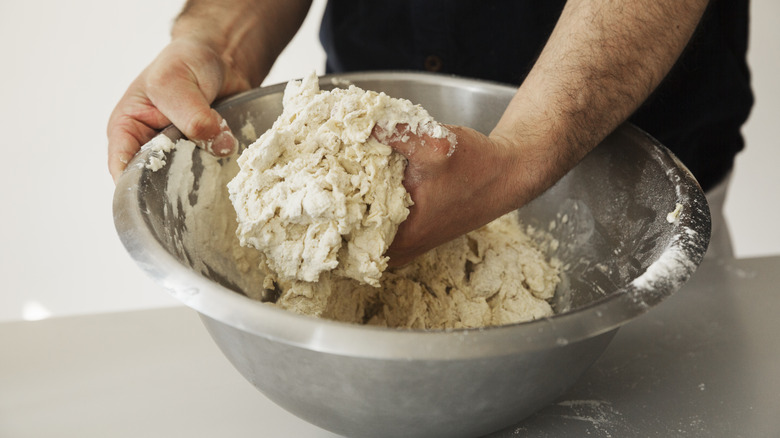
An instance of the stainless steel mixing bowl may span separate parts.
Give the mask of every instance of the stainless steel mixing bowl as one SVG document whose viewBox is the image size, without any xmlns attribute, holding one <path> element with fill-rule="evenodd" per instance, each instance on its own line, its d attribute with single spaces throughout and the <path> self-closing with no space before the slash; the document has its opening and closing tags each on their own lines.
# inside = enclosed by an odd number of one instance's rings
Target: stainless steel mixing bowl
<svg viewBox="0 0 780 438">
<path fill-rule="evenodd" d="M 561 396 L 602 353 L 619 327 L 643 313 L 684 284 L 700 262 L 709 241 L 710 217 L 704 194 L 690 173 L 668 150 L 632 125 L 621 126 L 556 185 L 519 212 L 524 222 L 551 233 L 561 244 L 549 246 L 549 254 L 564 262 L 564 277 L 555 299 L 556 316 L 531 322 L 483 329 L 440 331 L 402 330 L 352 325 L 297 315 L 245 297 L 233 272 L 222 272 L 212 264 L 198 263 L 199 254 L 217 251 L 209 248 L 188 248 L 183 235 L 210 232 L 186 226 L 180 202 L 197 202 L 201 175 L 195 150 L 192 168 L 171 171 L 171 162 L 155 173 L 143 166 L 152 153 L 148 148 L 139 153 L 119 180 L 114 199 L 115 224 L 122 242 L 141 268 L 183 302 L 199 312 L 213 338 L 235 367 L 267 397 L 299 417 L 329 430 L 351 437 L 476 437 L 513 424 Z M 351 83 L 421 104 L 442 122 L 469 126 L 486 133 L 494 126 L 515 90 L 511 87 L 438 75 L 407 73 L 364 73 L 322 78 L 322 88 Z M 282 84 L 251 91 L 219 103 L 217 107 L 237 133 L 248 119 L 261 134 L 281 112 Z M 195 181 L 187 198 L 173 200 L 166 194 L 166 184 L 185 177 Z M 666 216 L 679 204 L 683 206 L 678 219 L 669 223 Z M 173 127 L 160 134 L 175 139 L 182 135 Z"/>
</svg>

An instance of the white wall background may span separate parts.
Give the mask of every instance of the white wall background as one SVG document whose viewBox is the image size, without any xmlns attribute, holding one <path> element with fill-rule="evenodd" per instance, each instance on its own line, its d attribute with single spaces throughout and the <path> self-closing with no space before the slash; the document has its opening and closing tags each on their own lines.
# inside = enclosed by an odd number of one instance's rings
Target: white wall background
<svg viewBox="0 0 780 438">
<path fill-rule="evenodd" d="M 65 1 L 0 2 L 0 52 L 2 63 L 0 86 L 0 129 L 4 152 L 0 178 L 0 321 L 179 305 L 161 288 L 148 279 L 126 254 L 114 231 L 111 208 L 113 185 L 106 168 L 106 123 L 111 110 L 131 81 L 167 42 L 171 22 L 183 0 L 137 0 L 130 2 L 77 0 Z M 780 89 L 776 80 L 780 65 L 780 1 L 754 0 L 752 7 L 753 22 L 750 58 L 757 100 L 753 114 L 745 129 L 748 147 L 738 160 L 726 210 L 738 257 L 780 254 L 780 171 L 780 141 L 776 132 L 780 116 Z M 304 26 L 274 67 L 265 83 L 282 82 L 314 69 L 323 72 L 324 56 L 316 37 L 324 0 L 316 0 Z"/>
</svg>

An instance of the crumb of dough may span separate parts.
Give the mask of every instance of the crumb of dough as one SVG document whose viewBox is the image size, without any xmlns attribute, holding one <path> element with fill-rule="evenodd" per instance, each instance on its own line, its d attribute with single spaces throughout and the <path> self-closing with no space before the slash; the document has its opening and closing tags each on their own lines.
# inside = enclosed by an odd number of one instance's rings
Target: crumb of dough
<svg viewBox="0 0 780 438">
<path fill-rule="evenodd" d="M 257 139 L 258 138 L 256 132 L 254 125 L 250 121 L 246 121 L 246 123 L 242 126 L 241 131 L 242 136 L 247 139 L 251 139 L 253 141 Z"/>
<path fill-rule="evenodd" d="M 162 134 L 156 136 L 146 144 L 142 146 L 141 150 L 149 150 L 148 160 L 144 166 L 154 172 L 157 171 L 166 165 L 166 154 L 170 153 L 175 147 L 175 143 L 166 136 Z"/>
<path fill-rule="evenodd" d="M 671 223 L 675 223 L 678 220 L 683 208 L 683 204 L 677 203 L 675 209 L 671 212 L 668 213 L 666 217 L 667 222 Z"/>
<path fill-rule="evenodd" d="M 346 89 L 320 90 L 317 76 L 313 73 L 300 81 L 290 81 L 284 92 L 282 113 L 270 129 L 244 151 L 238 160 L 239 172 L 228 185 L 229 195 L 238 216 L 238 235 L 241 245 L 254 247 L 265 256 L 268 268 L 283 280 L 318 281 L 324 272 L 377 286 L 389 259 L 384 254 L 394 237 L 399 224 L 407 217 L 412 200 L 402 184 L 406 159 L 370 135 L 377 124 L 386 133 L 397 135 L 396 125 L 403 124 L 406 128 L 401 134 L 412 132 L 438 138 L 452 138 L 450 132 L 434 121 L 424 109 L 408 101 L 352 86 Z"/>
</svg>

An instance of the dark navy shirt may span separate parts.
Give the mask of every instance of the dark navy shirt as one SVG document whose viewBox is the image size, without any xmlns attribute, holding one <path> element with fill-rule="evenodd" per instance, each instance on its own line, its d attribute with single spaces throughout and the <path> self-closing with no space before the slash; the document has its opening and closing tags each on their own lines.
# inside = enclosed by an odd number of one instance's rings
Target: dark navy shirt
<svg viewBox="0 0 780 438">
<path fill-rule="evenodd" d="M 327 71 L 334 72 L 381 70 L 428 70 L 519 85 L 527 74 L 550 34 L 566 0 L 329 0 L 323 19 L 320 37 L 327 54 Z M 735 154 L 745 145 L 739 130 L 748 116 L 753 100 L 746 58 L 748 27 L 748 0 L 712 0 L 691 42 L 666 79 L 630 120 L 672 150 L 691 170 L 706 191 L 718 182 L 731 170 Z M 669 26 L 674 26 L 674 17 L 669 17 Z"/>
</svg>

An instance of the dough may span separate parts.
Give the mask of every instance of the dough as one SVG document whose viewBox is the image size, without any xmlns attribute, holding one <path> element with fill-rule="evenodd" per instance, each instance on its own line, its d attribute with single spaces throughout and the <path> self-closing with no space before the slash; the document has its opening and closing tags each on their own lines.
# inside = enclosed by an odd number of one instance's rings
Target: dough
<svg viewBox="0 0 780 438">
<path fill-rule="evenodd" d="M 369 139 L 370 128 L 367 123 L 360 135 L 341 127 L 362 141 L 329 143 L 339 148 L 331 153 L 315 152 L 320 162 L 312 163 L 295 149 L 276 148 L 272 154 L 263 154 L 272 149 L 280 135 L 294 140 L 301 136 L 300 145 L 317 138 L 334 138 L 330 128 L 303 127 L 301 132 L 282 132 L 285 125 L 311 120 L 315 115 L 302 110 L 307 100 L 329 101 L 316 87 L 316 79 L 310 78 L 290 86 L 285 96 L 285 105 L 291 103 L 302 111 L 291 113 L 286 106 L 283 118 L 238 158 L 217 159 L 184 139 L 175 144 L 161 136 L 145 166 L 153 170 L 168 168 L 166 194 L 171 209 L 166 209 L 166 220 L 185 224 L 165 242 L 197 271 L 248 296 L 297 313 L 346 322 L 402 328 L 431 329 L 471 328 L 520 322 L 553 315 L 550 303 L 560 279 L 558 261 L 547 261 L 537 242 L 541 241 L 536 231 L 531 239 L 514 212 L 431 251 L 404 267 L 385 270 L 382 256 L 410 202 L 398 179 L 403 172 L 403 161 L 387 147 Z M 308 194 L 324 188 L 318 175 L 333 175 L 327 207 L 315 217 L 338 232 L 340 226 L 353 227 L 353 234 L 343 234 L 337 239 L 342 246 L 318 253 L 317 233 L 302 230 L 316 222 L 304 213 L 320 209 L 304 207 L 304 197 L 293 196 L 292 183 L 277 188 L 274 196 L 263 197 L 264 191 L 283 182 L 279 175 L 294 169 L 288 166 L 302 166 L 305 182 L 295 183 Z M 242 246 L 237 235 L 260 229 L 270 223 L 278 223 L 281 228 L 269 228 L 269 237 L 295 251 L 292 235 L 300 237 L 300 252 L 293 258 L 272 259 L 279 254 L 270 245 L 265 252 Z M 388 179 L 398 212 L 390 214 L 391 207 L 376 207 L 388 212 L 386 217 L 372 216 L 378 199 L 387 200 L 381 192 L 385 187 L 370 176 Z M 263 212 L 264 202 L 274 205 L 264 222 L 242 228 L 241 216 Z M 389 102 L 389 97 L 352 88 L 335 92 L 337 96 L 359 94 L 370 103 Z M 343 246 L 358 230 L 375 239 L 362 246 Z M 275 215 L 294 210 L 299 223 L 285 228 Z M 305 256 L 320 254 L 319 268 L 309 271 L 303 260 L 306 245 L 312 245 Z M 371 170 L 356 170 L 341 156 L 347 154 L 357 163 L 373 163 Z M 290 261 L 294 264 L 291 276 L 279 272 L 275 267 Z M 425 120 L 413 129 L 434 129 L 420 108 L 416 114 Z M 277 154 L 260 172 L 249 166 Z M 362 211 L 365 217 L 340 218 L 337 213 Z M 304 272 L 316 273 L 317 282 L 294 277 Z M 341 263 L 349 263 L 356 275 L 346 275 Z M 241 195 L 249 205 L 234 208 Z M 333 115 L 346 114 L 331 109 L 330 126 L 335 124 Z M 362 259 L 348 253 L 356 249 L 363 252 Z M 176 153 L 163 168 L 167 155 L 176 148 Z M 339 262 L 334 270 L 327 267 L 332 260 Z M 292 208 L 288 203 L 292 199 L 301 205 Z M 395 225 L 382 223 L 392 217 Z M 327 172 L 317 166 L 328 164 Z"/>
<path fill-rule="evenodd" d="M 325 273 L 318 283 L 280 281 L 269 274 L 266 286 L 275 289 L 280 296 L 276 305 L 294 312 L 345 322 L 401 328 L 432 329 L 472 328 L 508 324 L 552 316 L 553 310 L 547 300 L 553 297 L 559 281 L 559 263 L 554 260 L 548 262 L 536 244 L 523 230 L 516 213 L 511 213 L 481 228 L 438 247 L 400 268 L 387 270 L 381 280 L 379 288 L 362 285 L 355 281 Z"/>
<path fill-rule="evenodd" d="M 413 132 L 447 139 L 452 135 L 432 119 L 424 109 L 405 100 L 351 86 L 346 89 L 320 90 L 317 76 L 312 74 L 300 81 L 291 81 L 286 88 L 283 100 L 284 110 L 272 127 L 244 151 L 238 160 L 240 171 L 227 187 L 238 218 L 237 234 L 242 245 L 256 248 L 266 257 L 268 267 L 283 280 L 319 281 L 321 273 L 329 272 L 377 287 L 388 260 L 384 255 L 394 237 L 399 224 L 407 217 L 412 201 L 402 184 L 406 159 L 370 135 L 377 124 L 386 132 L 397 133 L 396 124 L 403 124 Z"/>
<path fill-rule="evenodd" d="M 384 254 L 412 203 L 402 184 L 405 158 L 370 136 L 376 124 L 391 135 L 406 135 L 395 128 L 402 123 L 411 131 L 441 138 L 450 135 L 423 110 L 408 101 L 354 87 L 321 92 L 316 75 L 310 75 L 301 82 L 289 82 L 284 95 L 284 110 L 273 126 L 245 151 L 238 160 L 240 172 L 227 186 L 238 218 L 238 237 L 241 245 L 257 248 L 263 255 L 260 269 L 266 273 L 262 297 L 277 296 L 276 304 L 294 312 L 347 322 L 411 328 L 450 328 L 498 325 L 550 316 L 553 310 L 546 300 L 552 298 L 558 281 L 558 266 L 548 262 L 523 231 L 515 215 L 509 215 L 434 250 L 401 269 L 386 271 L 387 259 Z"/>
</svg>

